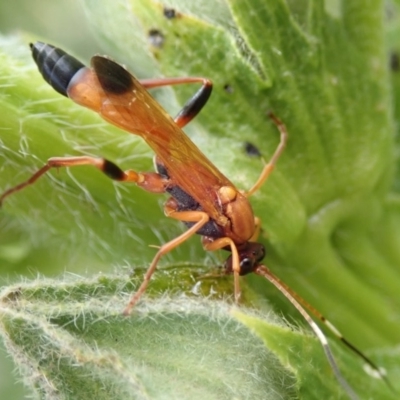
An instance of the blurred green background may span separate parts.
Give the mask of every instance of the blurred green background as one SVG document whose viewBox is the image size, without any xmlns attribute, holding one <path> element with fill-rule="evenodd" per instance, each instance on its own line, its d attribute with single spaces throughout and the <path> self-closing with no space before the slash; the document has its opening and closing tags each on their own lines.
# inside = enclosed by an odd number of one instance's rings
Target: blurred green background
<svg viewBox="0 0 400 400">
<path fill-rule="evenodd" d="M 2 35 L 27 33 L 48 39 L 52 38 L 53 42 L 63 47 L 74 50 L 76 54 L 87 60 L 92 54 L 101 51 L 85 20 L 85 16 L 80 4 L 79 0 L 58 1 L 34 0 L 16 0 L 12 1 L 0 0 L 0 31 Z M 17 376 L 12 374 L 13 362 L 7 358 L 5 350 L 0 343 L 0 399 L 15 400 L 24 398 L 28 395 L 25 391 L 21 383 L 17 381 Z M 13 277 L 19 277 L 24 271 L 13 271 L 7 270 L 6 277 L 0 267 L 0 279 L 12 281 Z M 37 274 L 32 270 L 33 275 Z"/>
<path fill-rule="evenodd" d="M 80 4 L 79 0 L 72 0 L 61 2 L 54 2 L 43 0 L 15 0 L 11 2 L 3 0 L 0 3 L 0 32 L 3 34 L 10 34 L 24 32 L 31 33 L 47 39 L 51 38 L 56 43 L 63 45 L 67 48 L 74 49 L 77 54 L 83 57 L 87 57 L 97 52 L 99 48 L 85 20 L 85 16 Z"/>
</svg>

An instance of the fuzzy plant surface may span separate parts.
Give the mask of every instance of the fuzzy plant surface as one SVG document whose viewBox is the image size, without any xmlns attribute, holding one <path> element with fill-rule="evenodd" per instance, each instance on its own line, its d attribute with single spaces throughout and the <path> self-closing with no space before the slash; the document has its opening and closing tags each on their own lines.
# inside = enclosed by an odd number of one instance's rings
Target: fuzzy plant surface
<svg viewBox="0 0 400 400">
<path fill-rule="evenodd" d="M 391 4 L 389 12 L 378 0 L 226 0 L 176 1 L 129 0 L 81 0 L 89 21 L 105 53 L 141 78 L 168 76 L 206 76 L 214 81 L 213 95 L 200 115 L 184 130 L 208 157 L 240 190 L 251 188 L 262 168 L 263 160 L 244 151 L 248 142 L 268 160 L 279 142 L 279 133 L 266 114 L 272 110 L 287 126 L 290 141 L 273 174 L 250 200 L 263 225 L 260 240 L 268 248 L 265 262 L 275 274 L 331 320 L 349 340 L 386 371 L 394 391 L 364 366 L 362 361 L 332 338 L 330 343 L 341 372 L 361 399 L 396 399 L 400 391 L 399 362 L 400 317 L 400 204 L 396 154 L 398 148 L 395 127 L 399 114 L 399 17 L 397 3 Z M 158 245 L 176 237 L 184 228 L 162 216 L 163 196 L 151 195 L 132 185 L 117 184 L 89 166 L 49 172 L 34 185 L 8 198 L 0 211 L 0 261 L 3 287 L 0 296 L 0 332 L 6 349 L 31 396 L 43 399 L 345 399 L 349 397 L 337 381 L 320 345 L 285 298 L 259 276 L 242 278 L 243 300 L 238 308 L 232 304 L 232 277 L 218 277 L 226 253 L 206 254 L 195 237 L 163 258 L 148 291 L 128 319 L 120 313 L 137 286 Z M 37 37 L 0 37 L 0 186 L 2 191 L 26 179 L 51 156 L 90 155 L 105 157 L 125 169 L 152 170 L 151 151 L 141 138 L 121 131 L 56 93 L 42 78 L 32 60 L 27 43 Z M 154 91 L 154 96 L 173 115 L 197 89 L 190 85 Z M 36 279 L 3 278 L 16 272 Z M 51 38 L 39 38 L 55 45 Z"/>
</svg>

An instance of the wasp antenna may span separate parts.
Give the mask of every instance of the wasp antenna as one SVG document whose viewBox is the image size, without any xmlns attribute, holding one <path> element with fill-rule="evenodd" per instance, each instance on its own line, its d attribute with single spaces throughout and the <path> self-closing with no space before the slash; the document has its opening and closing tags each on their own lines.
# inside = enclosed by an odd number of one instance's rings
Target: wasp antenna
<svg viewBox="0 0 400 400">
<path fill-rule="evenodd" d="M 280 281 L 280 285 L 285 286 L 287 292 L 290 292 L 293 297 L 304 307 L 307 309 L 327 327 L 340 341 L 356 355 L 365 361 L 371 368 L 388 386 L 391 390 L 395 392 L 395 390 L 385 375 L 381 371 L 379 367 L 368 357 L 359 349 L 356 346 L 346 339 L 336 326 L 332 323 L 322 314 L 316 309 L 290 288 Z"/>
<path fill-rule="evenodd" d="M 303 312 L 305 307 L 308 310 L 326 326 L 340 341 L 356 355 L 366 362 L 377 375 L 381 379 L 386 383 L 390 390 L 396 393 L 396 391 L 387 377 L 375 363 L 360 350 L 343 336 L 341 332 L 324 316 L 316 309 L 312 306 L 299 295 L 291 289 L 283 282 L 269 271 L 265 266 L 261 266 L 259 271 L 254 272 L 266 278 L 277 287 L 280 292 L 294 305 L 306 320 L 318 337 L 320 336 L 311 325 L 312 324 L 316 326 L 320 330 L 318 326 L 314 322 L 306 312 L 307 318 L 298 306 L 302 305 Z M 332 360 L 332 354 L 328 354 L 324 345 L 320 339 L 326 353 L 328 360 Z M 323 334 L 325 342 L 326 338 Z M 333 369 L 335 369 L 331 363 L 330 361 Z M 328 353 L 331 353 L 330 349 Z"/>
<path fill-rule="evenodd" d="M 385 373 L 381 372 L 381 370 L 377 364 L 376 364 L 360 350 L 343 336 L 341 332 L 328 320 L 321 314 L 315 310 L 318 314 L 312 313 L 319 318 L 336 337 L 347 347 L 355 354 L 366 362 L 377 375 L 379 378 L 383 380 L 392 392 L 396 393 L 395 389 L 387 377 Z M 305 307 L 307 303 L 304 300 L 303 304 Z"/>
<path fill-rule="evenodd" d="M 359 399 L 359 397 L 341 373 L 328 342 L 327 338 L 319 327 L 313 320 L 298 300 L 300 296 L 296 294 L 291 290 L 264 265 L 259 265 L 253 272 L 264 277 L 278 289 L 291 303 L 298 311 L 301 314 L 312 330 L 321 344 L 327 359 L 333 371 L 336 378 L 348 395 L 350 399 L 355 400 Z"/>
</svg>

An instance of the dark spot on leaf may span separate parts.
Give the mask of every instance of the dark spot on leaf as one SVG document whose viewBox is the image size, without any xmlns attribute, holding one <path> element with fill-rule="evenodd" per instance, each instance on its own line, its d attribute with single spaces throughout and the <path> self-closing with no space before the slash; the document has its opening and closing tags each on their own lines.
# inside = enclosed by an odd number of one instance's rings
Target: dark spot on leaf
<svg viewBox="0 0 400 400">
<path fill-rule="evenodd" d="M 244 145 L 244 149 L 247 155 L 248 155 L 251 157 L 261 157 L 261 153 L 259 149 L 253 144 L 249 142 L 245 142 Z"/>
<path fill-rule="evenodd" d="M 234 91 L 233 87 L 229 84 L 225 84 L 224 87 L 225 92 L 229 93 L 227 94 L 232 94 Z"/>
<path fill-rule="evenodd" d="M 148 38 L 150 45 L 154 46 L 152 47 L 160 48 L 162 47 L 165 41 L 165 38 L 161 31 L 157 29 L 150 29 L 148 33 Z"/>
<path fill-rule="evenodd" d="M 393 72 L 398 72 L 400 69 L 400 58 L 398 53 L 394 52 L 393 51 L 390 55 L 390 67 Z"/>
<path fill-rule="evenodd" d="M 177 17 L 177 13 L 176 13 L 175 9 L 166 7 L 164 7 L 163 11 L 163 15 L 168 19 L 173 19 Z"/>
</svg>

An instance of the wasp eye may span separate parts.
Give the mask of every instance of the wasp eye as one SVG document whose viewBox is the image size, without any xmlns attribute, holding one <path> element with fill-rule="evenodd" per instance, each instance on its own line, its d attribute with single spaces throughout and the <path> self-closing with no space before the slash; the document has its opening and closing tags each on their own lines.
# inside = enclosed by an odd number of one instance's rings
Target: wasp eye
<svg viewBox="0 0 400 400">
<path fill-rule="evenodd" d="M 253 272 L 254 264 L 254 262 L 252 258 L 245 257 L 247 258 L 243 258 L 240 263 L 240 275 L 245 275 L 249 273 Z"/>
<path fill-rule="evenodd" d="M 263 246 L 259 249 L 259 253 L 257 256 L 257 253 L 254 254 L 258 262 L 262 261 L 264 258 L 266 253 L 265 250 L 264 246 Z"/>
</svg>

